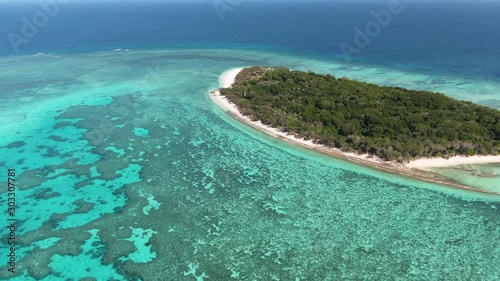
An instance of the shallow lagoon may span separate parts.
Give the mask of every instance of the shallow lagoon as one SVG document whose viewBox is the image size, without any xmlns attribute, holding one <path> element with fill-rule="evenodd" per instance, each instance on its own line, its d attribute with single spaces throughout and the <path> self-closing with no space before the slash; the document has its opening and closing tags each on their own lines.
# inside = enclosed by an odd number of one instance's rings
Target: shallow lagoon
<svg viewBox="0 0 500 281">
<path fill-rule="evenodd" d="M 209 101 L 206 93 L 217 86 L 219 74 L 230 68 L 252 65 L 281 65 L 383 84 L 443 92 L 454 97 L 492 105 L 500 103 L 491 89 L 499 89 L 500 83 L 401 71 L 362 65 L 350 67 L 337 63 L 268 52 L 221 50 L 176 49 L 159 51 L 129 51 L 0 58 L 0 81 L 5 87 L 1 97 L 5 110 L 1 112 L 1 167 L 17 169 L 18 193 L 19 280 L 57 280 L 100 276 L 110 280 L 144 279 L 149 280 L 249 280 L 414 279 L 493 280 L 500 272 L 494 261 L 500 259 L 500 233 L 499 198 L 474 194 L 383 173 L 303 150 L 265 136 L 231 119 Z M 0 278 L 10 277 L 2 267 Z M 5 205 L 5 194 L 0 197 L 0 204 Z"/>
</svg>

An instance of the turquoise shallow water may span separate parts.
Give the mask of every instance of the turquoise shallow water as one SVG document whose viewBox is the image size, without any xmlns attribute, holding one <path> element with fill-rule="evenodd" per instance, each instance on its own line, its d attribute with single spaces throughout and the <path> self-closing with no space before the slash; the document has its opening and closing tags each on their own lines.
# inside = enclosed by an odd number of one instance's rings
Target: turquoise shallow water
<svg viewBox="0 0 500 281">
<path fill-rule="evenodd" d="M 497 262 L 500 258 L 500 198 L 474 194 L 375 171 L 294 147 L 263 135 L 233 120 L 210 102 L 206 92 L 217 87 L 218 76 L 227 69 L 250 65 L 281 65 L 385 84 L 440 91 L 461 99 L 500 104 L 491 89 L 499 89 L 495 81 L 477 81 L 454 77 L 438 77 L 423 73 L 412 73 L 361 65 L 347 67 L 338 63 L 264 52 L 192 49 L 186 50 L 106 52 L 54 56 L 44 55 L 0 59 L 0 80 L 5 89 L 0 98 L 5 109 L 1 113 L 0 167 L 18 170 L 18 274 L 13 276 L 1 267 L 0 278 L 15 280 L 73 280 L 100 276 L 97 280 L 450 280 L 497 280 L 500 272 Z M 6 206 L 6 194 L 1 193 L 0 206 Z M 493 178 L 476 178 L 484 185 Z M 7 229 L 1 229 L 2 238 L 7 236 Z"/>
<path fill-rule="evenodd" d="M 486 164 L 484 165 L 462 165 L 450 167 L 429 169 L 430 171 L 438 173 L 447 177 L 455 179 L 459 181 L 468 185 L 477 187 L 486 190 L 496 192 L 500 192 L 500 164 Z"/>
</svg>

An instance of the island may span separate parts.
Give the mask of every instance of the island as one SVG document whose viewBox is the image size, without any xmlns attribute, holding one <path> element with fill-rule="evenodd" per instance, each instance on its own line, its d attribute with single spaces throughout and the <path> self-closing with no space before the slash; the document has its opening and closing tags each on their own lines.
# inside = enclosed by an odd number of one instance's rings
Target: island
<svg viewBox="0 0 500 281">
<path fill-rule="evenodd" d="M 284 67 L 254 67 L 233 69 L 223 74 L 219 80 L 220 88 L 211 92 L 210 97 L 214 102 L 237 119 L 261 131 L 289 142 L 324 153 L 370 167 L 420 179 L 480 192 L 492 193 L 469 186 L 421 169 L 432 167 L 439 167 L 466 164 L 500 163 L 500 111 L 466 101 L 459 101 L 440 93 L 403 89 L 405 88 L 384 86 L 352 80 L 345 77 L 338 78 L 332 75 L 292 70 Z"/>
</svg>

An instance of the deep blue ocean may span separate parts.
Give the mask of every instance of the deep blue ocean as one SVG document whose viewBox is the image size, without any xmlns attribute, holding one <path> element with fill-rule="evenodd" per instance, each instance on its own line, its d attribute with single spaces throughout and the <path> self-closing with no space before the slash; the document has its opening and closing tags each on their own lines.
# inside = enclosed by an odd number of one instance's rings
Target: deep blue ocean
<svg viewBox="0 0 500 281">
<path fill-rule="evenodd" d="M 8 56 L 19 54 L 78 52 L 121 48 L 212 47 L 255 49 L 270 49 L 328 59 L 346 60 L 339 45 L 343 42 L 352 44 L 355 34 L 354 27 L 364 29 L 367 23 L 374 19 L 370 12 L 385 9 L 390 1 L 259 1 L 242 0 L 222 13 L 223 19 L 219 17 L 214 4 L 221 1 L 180 2 L 159 1 L 100 3 L 74 0 L 64 4 L 59 4 L 60 8 L 27 44 L 20 45 L 15 53 L 7 36 L 11 32 L 21 35 L 24 17 L 31 21 L 41 5 L 35 3 L 0 3 L 0 56 Z M 418 1 L 400 0 L 402 12 L 393 15 L 389 24 L 359 53 L 352 56 L 352 61 L 395 67 L 401 69 L 426 70 L 457 74 L 463 76 L 486 77 L 500 80 L 500 1 Z"/>
</svg>

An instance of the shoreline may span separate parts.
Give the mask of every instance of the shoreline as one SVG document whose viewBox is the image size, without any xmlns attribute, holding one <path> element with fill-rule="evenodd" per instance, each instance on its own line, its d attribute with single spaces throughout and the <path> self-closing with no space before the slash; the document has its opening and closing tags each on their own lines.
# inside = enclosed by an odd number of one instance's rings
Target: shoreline
<svg viewBox="0 0 500 281">
<path fill-rule="evenodd" d="M 292 144 L 298 146 L 358 164 L 379 170 L 421 180 L 445 185 L 461 189 L 488 194 L 500 195 L 499 193 L 484 190 L 456 182 L 434 173 L 422 169 L 429 168 L 444 167 L 468 164 L 479 164 L 500 163 L 500 156 L 476 156 L 466 157 L 462 156 L 452 157 L 448 159 L 442 158 L 424 158 L 411 161 L 405 164 L 385 161 L 375 156 L 371 156 L 367 154 L 346 153 L 337 148 L 328 147 L 282 132 L 275 128 L 266 125 L 259 121 L 253 121 L 248 116 L 242 115 L 236 105 L 232 103 L 220 93 L 220 88 L 228 88 L 232 86 L 237 75 L 244 68 L 235 68 L 224 72 L 219 78 L 219 88 L 209 92 L 209 97 L 213 102 L 227 113 L 236 119 L 270 136 L 275 137 Z"/>
<path fill-rule="evenodd" d="M 455 156 L 448 159 L 442 158 L 423 158 L 411 161 L 405 165 L 409 168 L 415 168 L 419 169 L 426 168 L 434 168 L 455 166 L 459 165 L 474 164 L 487 164 L 500 163 L 500 156 L 483 156 L 469 156 L 468 157 L 462 156 Z"/>
</svg>

